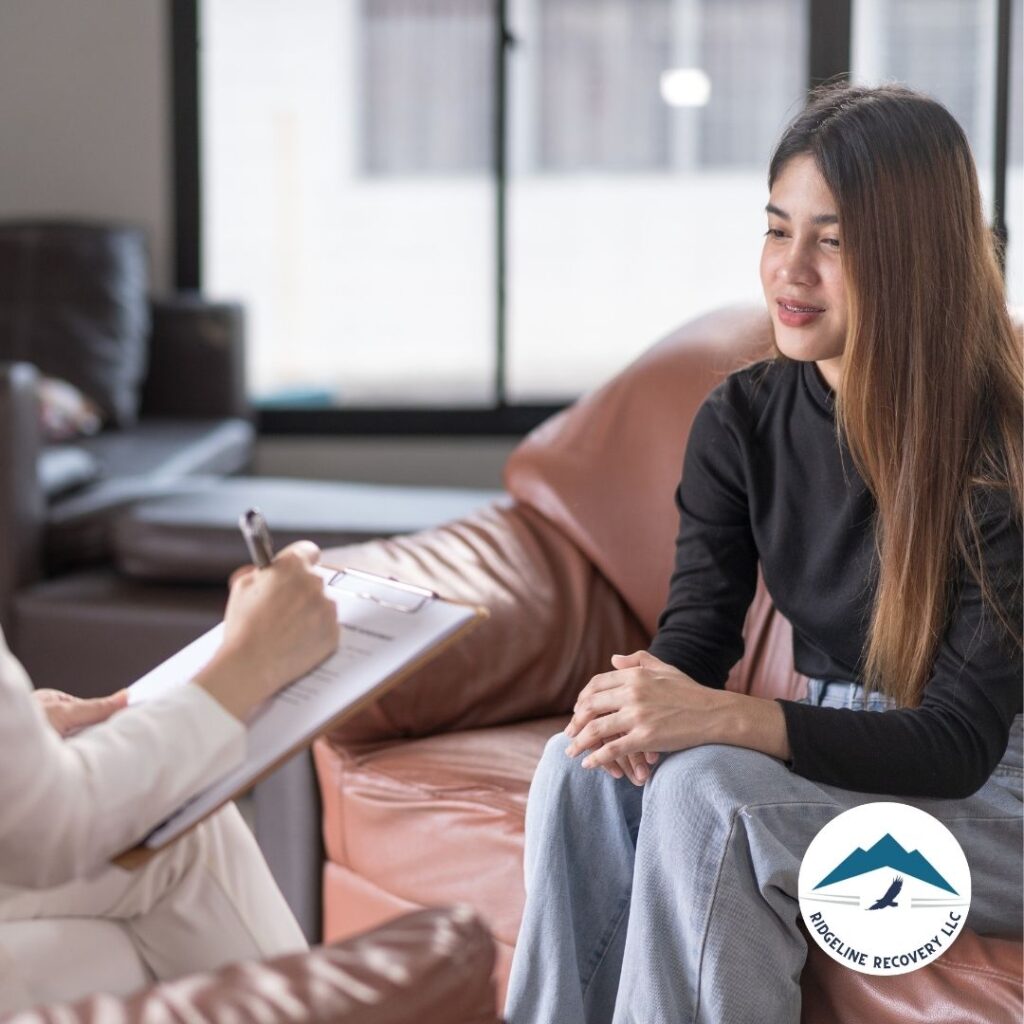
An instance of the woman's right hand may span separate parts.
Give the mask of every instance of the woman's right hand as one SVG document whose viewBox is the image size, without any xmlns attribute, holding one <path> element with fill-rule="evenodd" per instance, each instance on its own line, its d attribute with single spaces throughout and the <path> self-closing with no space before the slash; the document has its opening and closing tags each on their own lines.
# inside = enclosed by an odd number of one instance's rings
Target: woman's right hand
<svg viewBox="0 0 1024 1024">
<path fill-rule="evenodd" d="M 228 711 L 240 719 L 282 687 L 310 671 L 337 649 L 339 634 L 336 606 L 324 593 L 323 578 L 314 571 L 320 551 L 311 541 L 299 541 L 283 549 L 268 568 L 241 570 L 233 574 L 225 618 L 224 641 L 213 659 L 197 676 L 195 682 L 209 691 Z"/>
<path fill-rule="evenodd" d="M 617 758 L 613 764 L 604 768 L 612 777 L 618 779 L 624 776 L 636 786 L 643 786 L 650 777 L 651 768 L 658 760 L 660 756 L 658 752 L 643 752 L 630 754 Z"/>
</svg>

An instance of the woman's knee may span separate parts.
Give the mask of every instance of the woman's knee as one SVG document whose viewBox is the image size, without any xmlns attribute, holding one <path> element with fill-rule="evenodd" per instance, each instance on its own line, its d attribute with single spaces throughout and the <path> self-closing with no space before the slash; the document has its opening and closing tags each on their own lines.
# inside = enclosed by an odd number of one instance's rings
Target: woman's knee
<svg viewBox="0 0 1024 1024">
<path fill-rule="evenodd" d="M 664 803 L 674 808 L 685 807 L 692 808 L 703 807 L 718 811 L 729 811 L 770 797 L 778 787 L 778 773 L 789 774 L 781 762 L 767 755 L 739 747 L 717 744 L 709 744 L 670 754 L 661 760 L 648 783 L 645 798 L 645 814 L 649 813 L 653 805 Z"/>
<path fill-rule="evenodd" d="M 555 802 L 561 805 L 568 803 L 577 804 L 583 808 L 594 807 L 609 800 L 615 803 L 619 802 L 618 791 L 621 785 L 627 785 L 630 790 L 635 789 L 630 784 L 616 780 L 603 770 L 582 768 L 581 762 L 585 755 L 581 754 L 570 758 L 565 751 L 572 739 L 560 731 L 547 741 L 535 773 L 531 789 L 531 801 Z"/>
<path fill-rule="evenodd" d="M 548 739 L 536 769 L 533 782 L 534 788 L 549 788 L 554 787 L 560 789 L 583 781 L 580 776 L 588 774 L 578 763 L 581 758 L 572 758 L 567 755 L 566 750 L 572 739 L 563 732 L 559 732 Z"/>
</svg>

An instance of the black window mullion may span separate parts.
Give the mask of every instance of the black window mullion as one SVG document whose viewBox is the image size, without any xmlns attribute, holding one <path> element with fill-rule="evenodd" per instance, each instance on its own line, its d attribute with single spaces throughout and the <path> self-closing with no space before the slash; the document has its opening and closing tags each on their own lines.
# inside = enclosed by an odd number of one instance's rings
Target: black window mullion
<svg viewBox="0 0 1024 1024">
<path fill-rule="evenodd" d="M 1006 182 L 1008 166 L 1009 102 L 1011 21 L 1012 17 L 1011 0 L 998 0 L 997 20 L 995 102 L 993 181 L 993 233 L 997 241 L 997 251 L 1002 271 L 1005 276 L 1005 248 L 1009 237 L 1005 218 L 1006 202 Z"/>
<path fill-rule="evenodd" d="M 495 93 L 494 112 L 495 237 L 495 372 L 494 392 L 496 407 L 501 408 L 507 406 L 507 229 L 508 159 L 507 134 L 508 60 L 512 37 L 509 29 L 507 0 L 497 0 L 495 23 L 495 66 L 494 83 Z"/>
<path fill-rule="evenodd" d="M 828 81 L 844 77 L 849 79 L 852 60 L 852 0 L 807 0 L 809 20 L 808 33 L 808 81 L 809 89 Z"/>
<path fill-rule="evenodd" d="M 314 409 L 268 407 L 258 411 L 257 426 L 261 434 L 290 435 L 347 435 L 363 437 L 402 436 L 508 436 L 521 437 L 569 404 L 568 398 L 563 404 L 507 405 L 497 408 L 418 408 L 406 407 L 384 408 L 336 408 Z"/>
<path fill-rule="evenodd" d="M 201 285 L 201 219 L 198 33 L 198 0 L 169 0 L 169 11 L 171 46 L 171 105 L 173 181 L 174 259 L 175 272 L 174 283 L 177 290 L 198 290 Z"/>
</svg>

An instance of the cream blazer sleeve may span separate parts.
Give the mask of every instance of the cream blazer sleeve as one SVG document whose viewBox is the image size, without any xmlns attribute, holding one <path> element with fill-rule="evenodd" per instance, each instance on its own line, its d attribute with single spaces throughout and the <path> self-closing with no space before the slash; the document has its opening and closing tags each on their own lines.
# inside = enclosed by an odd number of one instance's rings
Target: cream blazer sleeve
<svg viewBox="0 0 1024 1024">
<path fill-rule="evenodd" d="M 9 650 L 0 631 L 0 883 L 33 888 L 48 887 L 91 874 L 141 838 L 206 783 L 226 773 L 242 761 L 245 751 L 245 727 L 202 689 L 190 682 L 171 694 L 121 711 L 105 722 L 69 739 L 60 738 L 32 697 L 28 676 Z"/>
</svg>

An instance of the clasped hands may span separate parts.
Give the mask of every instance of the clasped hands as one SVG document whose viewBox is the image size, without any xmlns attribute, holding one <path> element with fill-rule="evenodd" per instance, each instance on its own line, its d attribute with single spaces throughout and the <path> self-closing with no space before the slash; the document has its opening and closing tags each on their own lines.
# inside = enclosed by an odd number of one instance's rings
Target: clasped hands
<svg viewBox="0 0 1024 1024">
<path fill-rule="evenodd" d="M 640 786 L 650 777 L 650 767 L 656 763 L 660 754 L 717 741 L 723 716 L 732 695 L 701 685 L 681 671 L 661 661 L 644 650 L 631 655 L 612 655 L 613 671 L 595 676 L 579 694 L 572 719 L 564 731 L 572 740 L 565 752 L 571 757 L 589 751 L 582 763 L 583 768 L 602 768 L 617 779 L 625 776 Z"/>
</svg>

